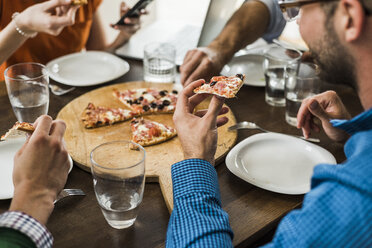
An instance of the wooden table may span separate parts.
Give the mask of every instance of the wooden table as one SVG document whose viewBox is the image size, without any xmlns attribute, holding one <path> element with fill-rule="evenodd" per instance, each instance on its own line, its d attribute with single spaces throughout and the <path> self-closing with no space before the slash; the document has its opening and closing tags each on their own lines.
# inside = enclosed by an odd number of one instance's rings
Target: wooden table
<svg viewBox="0 0 372 248">
<path fill-rule="evenodd" d="M 71 197 L 57 205 L 49 220 L 47 227 L 54 234 L 54 247 L 160 247 L 164 246 L 169 215 L 158 184 L 152 183 L 146 183 L 144 197 L 137 220 L 131 228 L 120 230 L 113 229 L 106 222 L 97 203 L 94 193 L 91 175 L 75 166 L 69 176 L 66 188 L 80 188 L 88 194 L 84 197 Z M 238 247 L 251 247 L 262 241 L 266 234 L 276 227 L 281 218 L 289 211 L 300 206 L 303 198 L 302 194 L 297 196 L 274 193 L 258 188 L 236 177 L 226 167 L 224 162 L 215 167 L 218 174 L 223 207 L 229 214 L 230 222 L 235 235 L 234 245 Z M 237 121 L 253 121 L 266 129 L 278 132 L 292 134 L 300 134 L 299 130 L 286 124 L 284 116 L 284 108 L 277 108 L 267 105 L 264 100 L 264 88 L 244 86 L 236 99 L 226 101 L 235 114 Z M 0 82 L 0 133 L 4 133 L 16 120 L 7 96 L 5 83 Z M 62 107 L 75 98 L 97 87 L 98 86 L 78 88 L 65 96 L 55 96 L 51 94 L 49 114 L 54 118 Z M 340 94 L 349 110 L 353 116 L 362 111 L 357 95 L 350 88 L 338 87 L 334 89 Z M 125 76 L 104 85 L 122 82 L 142 80 L 143 76 L 142 63 L 138 61 L 129 60 L 131 69 Z M 329 141 L 325 135 L 321 133 L 314 136 L 321 139 L 320 145 L 332 153 L 339 163 L 345 159 L 343 152 L 343 145 Z M 240 130 L 238 137 L 238 142 L 258 132 L 247 130 Z M 10 200 L 0 200 L 0 212 L 6 211 L 10 205 Z"/>
</svg>

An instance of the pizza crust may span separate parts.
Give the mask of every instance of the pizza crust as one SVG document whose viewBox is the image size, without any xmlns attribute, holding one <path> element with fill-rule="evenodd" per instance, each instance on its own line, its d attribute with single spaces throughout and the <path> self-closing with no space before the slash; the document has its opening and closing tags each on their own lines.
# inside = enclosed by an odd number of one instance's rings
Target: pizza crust
<svg viewBox="0 0 372 248">
<path fill-rule="evenodd" d="M 35 129 L 32 124 L 25 122 L 21 122 L 23 123 L 16 122 L 13 126 L 6 134 L 2 135 L 0 139 L 1 141 L 5 141 L 7 139 L 23 137 L 26 133 L 32 134 L 33 133 Z"/>
</svg>

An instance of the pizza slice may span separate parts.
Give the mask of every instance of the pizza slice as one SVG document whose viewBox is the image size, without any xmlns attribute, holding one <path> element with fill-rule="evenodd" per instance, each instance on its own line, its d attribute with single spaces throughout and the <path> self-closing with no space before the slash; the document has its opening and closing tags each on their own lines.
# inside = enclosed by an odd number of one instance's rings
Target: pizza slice
<svg viewBox="0 0 372 248">
<path fill-rule="evenodd" d="M 231 98 L 235 97 L 235 96 L 240 89 L 242 87 L 245 76 L 244 74 L 237 74 L 234 76 L 229 76 L 231 77 L 223 76 L 218 76 L 212 77 L 209 83 L 206 83 L 194 89 L 194 93 L 201 94 L 201 93 L 205 93 L 212 94 L 227 98 Z"/>
<path fill-rule="evenodd" d="M 166 113 L 172 113 L 174 112 L 178 96 L 178 92 L 174 90 L 171 93 L 166 90 L 160 90 L 152 88 L 142 88 L 140 89 L 136 89 L 120 91 L 115 89 L 113 93 L 115 97 L 119 100 L 126 106 L 133 110 L 135 112 L 137 112 L 143 115 L 149 114 Z"/>
<path fill-rule="evenodd" d="M 88 0 L 72 0 L 72 3 L 70 4 L 75 5 L 84 5 L 88 4 Z"/>
<path fill-rule="evenodd" d="M 176 130 L 173 128 L 163 124 L 141 118 L 134 118 L 131 122 L 132 137 L 132 141 L 143 146 L 149 146 L 161 143 L 170 139 L 177 135 Z"/>
<path fill-rule="evenodd" d="M 7 140 L 5 139 L 16 138 L 21 137 L 25 135 L 25 133 L 29 133 L 29 134 L 33 133 L 35 129 L 32 124 L 25 122 L 16 122 L 13 126 L 6 134 L 2 135 L 0 140 L 3 141 Z"/>
<path fill-rule="evenodd" d="M 94 128 L 109 125 L 116 123 L 121 122 L 132 119 L 133 117 L 138 116 L 138 113 L 130 110 L 118 108 L 111 108 L 99 106 L 95 106 L 93 103 L 89 103 L 85 110 L 84 110 L 82 114 L 81 119 L 86 129 L 87 128 Z"/>
</svg>

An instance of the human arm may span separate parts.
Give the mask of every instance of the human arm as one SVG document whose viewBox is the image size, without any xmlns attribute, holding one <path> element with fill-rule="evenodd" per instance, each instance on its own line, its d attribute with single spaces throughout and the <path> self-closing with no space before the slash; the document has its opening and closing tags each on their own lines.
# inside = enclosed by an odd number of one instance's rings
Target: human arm
<svg viewBox="0 0 372 248">
<path fill-rule="evenodd" d="M 264 37 L 270 40 L 278 36 L 284 28 L 285 22 L 278 6 L 275 1 L 270 0 L 258 1 L 254 0 L 252 1 L 247 1 L 235 12 L 219 35 L 206 47 L 197 48 L 190 51 L 185 56 L 183 64 L 180 68 L 181 76 L 181 84 L 186 85 L 195 80 L 202 78 L 206 80 L 213 76 L 218 75 L 223 67 L 233 56 L 236 52 L 264 35 Z"/>
<path fill-rule="evenodd" d="M 310 98 L 305 99 L 302 103 L 297 115 L 298 123 L 296 128 L 302 128 L 303 134 L 307 139 L 310 135 L 312 130 L 319 132 L 320 130 L 320 126 L 314 122 L 314 117 L 317 117 L 321 122 L 321 124 L 325 132 L 330 139 L 341 142 L 346 140 L 349 136 L 344 130 L 337 128 L 333 127 L 331 123 L 331 119 L 350 119 L 351 117 L 343 104 L 341 100 L 338 96 L 334 91 L 327 91 L 317 95 Z"/>
<path fill-rule="evenodd" d="M 217 174 L 213 166 L 217 142 L 217 127 L 224 124 L 229 120 L 225 117 L 221 117 L 217 119 L 217 115 L 226 113 L 228 109 L 222 107 L 223 99 L 213 96 L 208 110 L 199 111 L 194 113 L 194 108 L 208 95 L 193 95 L 193 89 L 202 84 L 204 80 L 199 80 L 189 85 L 181 92 L 177 101 L 176 110 L 174 116 L 174 121 L 182 146 L 185 160 L 175 164 L 172 167 L 172 175 L 174 199 L 174 208 L 169 222 L 167 236 L 166 247 L 187 247 L 191 246 L 202 247 L 233 247 L 231 242 L 233 235 L 229 223 L 227 213 L 222 210 L 221 205 L 218 185 Z"/>
<path fill-rule="evenodd" d="M 0 64 L 9 58 L 26 40 L 34 34 L 41 32 L 53 35 L 57 35 L 62 31 L 64 27 L 74 24 L 76 10 L 80 7 L 76 6 L 71 6 L 71 0 L 52 0 L 37 4 L 36 4 L 26 9 L 15 17 L 0 33 L 0 56 Z M 17 27 L 27 35 L 21 35 L 16 29 Z"/>
<path fill-rule="evenodd" d="M 114 40 L 110 43 L 107 41 L 104 29 L 105 28 L 103 24 L 101 15 L 98 10 L 94 14 L 92 26 L 86 46 L 87 50 L 102 50 L 113 53 L 117 48 L 121 46 L 128 41 L 133 34 L 140 28 L 140 17 L 126 18 L 124 21 L 126 25 L 111 25 L 111 27 L 119 31 L 117 35 Z M 120 9 L 120 16 L 123 16 L 129 9 L 125 2 L 121 2 Z"/>
<path fill-rule="evenodd" d="M 66 182 L 69 166 L 68 155 L 63 143 L 63 137 L 65 130 L 65 124 L 61 121 L 54 121 L 48 116 L 40 116 L 34 124 L 36 130 L 16 154 L 14 160 L 13 180 L 14 188 L 14 196 L 8 212 L 0 215 L 0 227 L 11 228 L 23 233 L 30 237 L 37 246 L 48 245 L 52 245 L 52 239 L 50 233 L 46 230 L 45 225 L 54 207 L 54 201 Z"/>
</svg>

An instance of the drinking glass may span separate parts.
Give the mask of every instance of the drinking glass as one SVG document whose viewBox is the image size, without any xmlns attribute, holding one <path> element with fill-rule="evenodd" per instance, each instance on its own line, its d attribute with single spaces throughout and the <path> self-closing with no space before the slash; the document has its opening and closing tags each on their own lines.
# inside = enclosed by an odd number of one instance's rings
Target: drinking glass
<svg viewBox="0 0 372 248">
<path fill-rule="evenodd" d="M 138 214 L 139 206 L 142 201 L 145 182 L 145 151 L 141 145 L 128 141 L 115 141 L 102 144 L 93 149 L 90 155 L 94 189 L 98 203 L 106 220 L 110 226 L 117 229 L 121 229 L 129 227 L 134 224 Z"/>
<path fill-rule="evenodd" d="M 284 90 L 285 86 L 285 67 L 290 66 L 296 71 L 299 62 L 302 55 L 300 51 L 293 49 L 289 49 L 278 46 L 273 46 L 264 53 L 264 59 L 263 66 L 266 84 L 265 93 L 265 100 L 269 105 L 274 106 L 285 106 Z"/>
<path fill-rule="evenodd" d="M 296 71 L 289 67 L 286 68 L 285 90 L 286 106 L 285 118 L 288 124 L 293 126 L 297 126 L 297 114 L 303 100 L 309 97 L 311 97 L 319 93 L 320 93 L 320 87 L 321 85 L 320 80 L 318 77 L 318 67 L 314 63 L 306 62 L 302 62 L 299 66 L 298 70 Z"/>
<path fill-rule="evenodd" d="M 34 122 L 40 115 L 47 114 L 49 105 L 49 91 L 48 87 L 49 83 L 49 78 L 47 70 L 44 65 L 36 63 L 22 63 L 9 66 L 4 73 L 8 96 L 14 112 L 18 121 L 23 122 Z"/>
<path fill-rule="evenodd" d="M 162 83 L 175 82 L 176 68 L 175 60 L 176 52 L 175 48 L 173 45 L 166 43 L 152 43 L 145 46 L 144 51 L 144 80 L 148 82 Z"/>
</svg>

